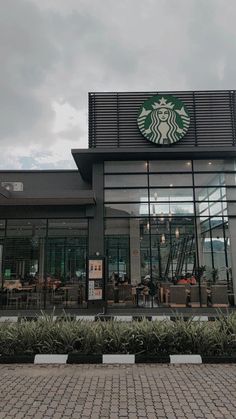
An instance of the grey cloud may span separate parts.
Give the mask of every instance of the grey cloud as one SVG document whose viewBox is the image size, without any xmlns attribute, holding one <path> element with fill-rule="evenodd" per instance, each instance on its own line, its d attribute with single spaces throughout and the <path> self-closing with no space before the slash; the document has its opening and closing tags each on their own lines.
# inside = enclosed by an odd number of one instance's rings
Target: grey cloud
<svg viewBox="0 0 236 419">
<path fill-rule="evenodd" d="M 45 108 L 48 107 L 48 112 L 50 113 L 49 105 L 39 96 L 38 91 L 45 79 L 49 70 L 56 61 L 58 56 L 57 50 L 46 34 L 44 21 L 38 10 L 34 5 L 22 0 L 22 1 L 9 0 L 1 4 L 0 23 L 0 52 L 2 59 L 0 84 L 1 94 L 0 101 L 1 105 L 0 120 L 0 132 L 4 138 L 17 135 L 21 132 L 27 132 L 43 117 L 45 117 Z"/>
<path fill-rule="evenodd" d="M 225 6 L 225 2 L 209 0 L 208 2 L 201 0 L 195 0 L 193 12 L 188 24 L 189 47 L 192 46 L 189 54 L 185 56 L 179 68 L 185 72 L 187 82 L 192 88 L 203 89 L 230 89 L 235 88 L 235 76 L 234 74 L 236 61 L 235 60 L 236 52 L 235 39 L 225 26 L 224 30 L 221 26 L 221 19 L 224 14 Z M 235 15 L 236 9 L 235 2 L 229 1 L 227 5 Z M 223 68 L 222 74 L 220 74 L 220 68 Z"/>
<path fill-rule="evenodd" d="M 5 165 L 15 164 L 21 167 L 30 166 L 30 157 L 34 166 L 46 165 L 32 153 L 24 156 L 24 149 L 36 144 L 39 154 L 47 145 L 51 147 L 47 154 L 49 162 L 52 145 L 56 151 L 62 139 L 65 144 L 86 147 L 88 141 L 84 139 L 84 126 L 76 126 L 55 134 L 52 129 L 55 115 L 52 106 L 53 102 L 66 101 L 80 113 L 87 109 L 87 92 L 101 90 L 165 90 L 234 88 L 235 70 L 235 41 L 236 30 L 234 24 L 235 0 L 227 0 L 227 9 L 231 9 L 228 18 L 224 20 L 225 6 L 224 0 L 101 0 L 10 0 L 0 3 L 0 53 L 2 58 L 0 84 L 1 93 L 0 100 L 0 151 L 10 154 L 0 164 Z M 22 146 L 20 156 L 11 160 L 10 155 L 14 155 L 14 145 Z M 64 161 L 59 155 L 58 162 L 62 167 L 73 164 L 72 159 Z M 57 164 L 52 156 L 51 164 Z M 227 26 L 227 19 L 232 23 Z"/>
</svg>

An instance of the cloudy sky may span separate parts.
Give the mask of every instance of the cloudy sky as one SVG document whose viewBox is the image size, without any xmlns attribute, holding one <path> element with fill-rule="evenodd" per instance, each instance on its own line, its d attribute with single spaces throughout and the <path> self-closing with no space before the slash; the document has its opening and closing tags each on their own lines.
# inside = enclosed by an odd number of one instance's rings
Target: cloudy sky
<svg viewBox="0 0 236 419">
<path fill-rule="evenodd" d="M 0 76 L 0 148 L 1 154 L 0 169 L 38 169 L 71 168 L 75 167 L 71 154 L 71 148 L 87 148 L 87 104 L 89 91 L 120 91 L 222 89 L 235 89 L 236 71 L 236 0 L 0 0 L 0 51 L 1 57 Z"/>
</svg>

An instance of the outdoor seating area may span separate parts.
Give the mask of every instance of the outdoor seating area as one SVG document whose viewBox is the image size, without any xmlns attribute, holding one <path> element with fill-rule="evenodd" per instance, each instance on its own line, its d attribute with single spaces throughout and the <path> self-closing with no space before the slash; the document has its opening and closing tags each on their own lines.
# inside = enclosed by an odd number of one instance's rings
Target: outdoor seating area
<svg viewBox="0 0 236 419">
<path fill-rule="evenodd" d="M 229 293 L 227 283 L 220 283 L 210 284 L 204 281 L 200 285 L 192 281 L 193 283 L 175 283 L 167 281 L 152 283 L 149 278 L 134 286 L 127 281 L 123 283 L 108 283 L 106 287 L 106 299 L 108 306 L 135 307 L 150 307 L 148 308 L 163 307 L 177 308 L 186 307 L 195 308 L 202 307 L 227 307 L 232 306 L 231 298 L 232 294 Z M 6 309 L 37 309 L 57 307 L 58 308 L 87 308 L 86 295 L 86 282 L 74 281 L 63 282 L 54 278 L 48 278 L 44 281 L 39 281 L 30 284 L 23 282 L 18 279 L 8 279 L 3 282 L 3 286 L 1 292 L 1 305 Z"/>
<path fill-rule="evenodd" d="M 3 307 L 7 309 L 40 309 L 46 307 L 53 307 L 70 308 L 82 306 L 85 299 L 85 287 L 83 284 L 67 283 L 64 286 L 60 281 L 56 280 L 55 282 L 49 281 L 44 282 L 40 281 L 31 285 L 24 284 L 19 280 L 5 280 L 1 292 L 1 302 Z"/>
<path fill-rule="evenodd" d="M 229 307 L 229 302 L 227 284 L 220 284 L 208 285 L 203 283 L 199 286 L 198 284 L 194 285 L 188 284 L 174 284 L 170 282 L 160 282 L 150 288 L 146 285 L 133 286 L 130 284 L 113 286 L 113 284 L 107 284 L 107 297 L 108 305 L 130 305 L 138 307 L 169 307 L 173 308 L 190 307 L 194 308 L 201 307 Z"/>
</svg>

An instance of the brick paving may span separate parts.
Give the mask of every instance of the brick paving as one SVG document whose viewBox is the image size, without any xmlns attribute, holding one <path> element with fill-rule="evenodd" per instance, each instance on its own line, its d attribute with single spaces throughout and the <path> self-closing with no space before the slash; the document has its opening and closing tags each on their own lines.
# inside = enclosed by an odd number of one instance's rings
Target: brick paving
<svg viewBox="0 0 236 419">
<path fill-rule="evenodd" d="M 26 365 L 0 365 L 0 418 L 28 419 L 32 418 L 37 419 L 47 418 L 62 419 L 89 419 L 108 418 L 112 419 L 125 418 L 131 419 L 142 418 L 152 419 L 157 418 L 209 418 L 236 418 L 236 365 L 177 365 L 137 364 L 135 365 Z"/>
</svg>

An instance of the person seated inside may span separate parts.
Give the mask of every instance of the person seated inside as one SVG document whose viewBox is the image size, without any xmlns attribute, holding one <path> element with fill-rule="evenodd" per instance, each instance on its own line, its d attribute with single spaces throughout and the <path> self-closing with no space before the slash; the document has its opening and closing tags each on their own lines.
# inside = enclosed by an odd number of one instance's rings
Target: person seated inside
<svg viewBox="0 0 236 419">
<path fill-rule="evenodd" d="M 143 297 L 143 305 L 145 305 L 145 304 L 148 300 L 150 288 L 149 287 L 150 279 L 150 275 L 146 275 L 142 281 L 141 284 L 142 282 L 142 289 L 141 294 Z"/>
<path fill-rule="evenodd" d="M 182 276 L 177 280 L 177 285 L 184 285 L 189 284 L 189 281 L 186 277 Z"/>
<path fill-rule="evenodd" d="M 192 275 L 189 273 L 188 272 L 185 276 L 181 276 L 177 281 L 177 285 L 185 285 L 187 284 L 192 285 L 196 285 L 197 283 L 196 278 Z"/>
</svg>

